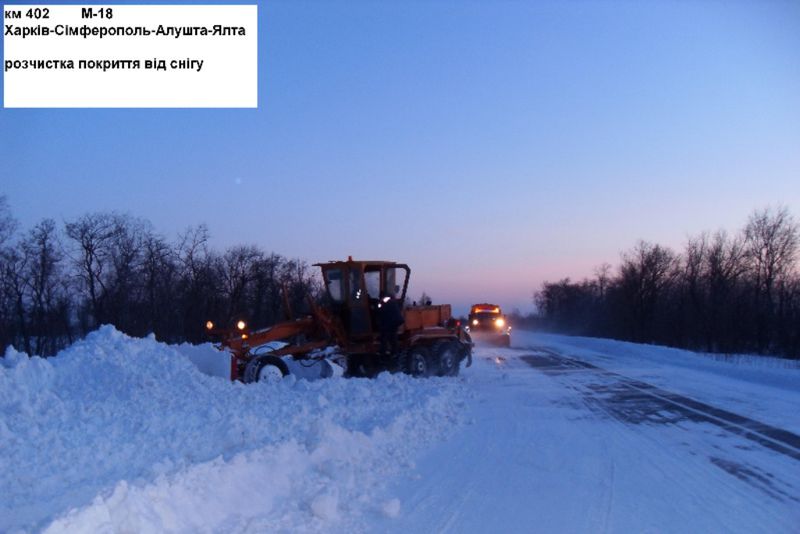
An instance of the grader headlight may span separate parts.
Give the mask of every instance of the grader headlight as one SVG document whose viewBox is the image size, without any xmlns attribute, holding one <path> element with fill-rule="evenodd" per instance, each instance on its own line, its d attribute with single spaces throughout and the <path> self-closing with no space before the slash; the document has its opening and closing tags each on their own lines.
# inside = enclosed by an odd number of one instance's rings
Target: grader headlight
<svg viewBox="0 0 800 534">
<path fill-rule="evenodd" d="M 214 324 L 211 320 L 207 321 L 205 325 L 207 330 L 211 330 L 214 328 Z"/>
<path fill-rule="evenodd" d="M 245 321 L 241 320 L 239 320 L 236 325 L 239 330 L 243 330 L 246 328 L 246 324 Z"/>
</svg>

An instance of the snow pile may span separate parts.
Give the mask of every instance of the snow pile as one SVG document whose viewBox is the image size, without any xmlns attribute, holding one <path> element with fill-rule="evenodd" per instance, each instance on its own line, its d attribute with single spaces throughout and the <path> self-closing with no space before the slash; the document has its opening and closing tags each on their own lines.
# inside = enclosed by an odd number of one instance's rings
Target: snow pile
<svg viewBox="0 0 800 534">
<path fill-rule="evenodd" d="M 0 439 L 4 443 L 0 476 L 0 531 L 44 528 L 49 532 L 111 532 L 317 530 L 362 530 L 369 516 L 393 517 L 400 513 L 400 503 L 385 491 L 387 478 L 409 469 L 422 449 L 445 438 L 462 420 L 464 382 L 451 379 L 414 380 L 404 375 L 382 375 L 375 379 L 333 379 L 310 382 L 288 378 L 276 386 L 244 385 L 201 373 L 180 351 L 151 339 L 132 339 L 109 327 L 105 327 L 48 361 L 9 350 L 0 367 Z"/>
</svg>

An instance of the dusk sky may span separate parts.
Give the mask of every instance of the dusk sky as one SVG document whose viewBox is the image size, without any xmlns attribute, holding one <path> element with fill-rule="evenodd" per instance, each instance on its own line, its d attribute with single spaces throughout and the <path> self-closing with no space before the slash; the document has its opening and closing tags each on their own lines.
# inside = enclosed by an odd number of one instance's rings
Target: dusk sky
<svg viewBox="0 0 800 534">
<path fill-rule="evenodd" d="M 754 209 L 782 205 L 800 217 L 800 1 L 662 2 L 269 2 L 259 4 L 259 109 L 146 109 L 0 110 L 0 192 L 25 230 L 47 216 L 62 222 L 92 211 L 122 211 L 148 220 L 170 239 L 188 226 L 207 223 L 216 249 L 245 243 L 310 263 L 347 257 L 403 261 L 412 267 L 412 297 L 426 290 L 439 303 L 452 302 L 460 313 L 472 302 L 488 301 L 530 312 L 532 292 L 545 280 L 591 276 L 595 265 L 618 262 L 620 253 L 642 239 L 681 249 L 688 236 L 720 228 L 737 231 Z"/>
</svg>

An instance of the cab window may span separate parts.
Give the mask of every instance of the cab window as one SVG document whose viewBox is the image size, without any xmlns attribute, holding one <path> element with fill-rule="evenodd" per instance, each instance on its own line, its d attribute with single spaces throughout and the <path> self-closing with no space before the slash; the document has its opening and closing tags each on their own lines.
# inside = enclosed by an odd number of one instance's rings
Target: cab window
<svg viewBox="0 0 800 534">
<path fill-rule="evenodd" d="M 380 295 L 380 270 L 372 270 L 364 272 L 366 290 L 368 294 L 370 299 L 378 299 Z"/>
<path fill-rule="evenodd" d="M 341 269 L 328 269 L 325 273 L 325 281 L 328 293 L 333 301 L 338 302 L 342 302 L 343 298 L 342 275 Z"/>
<path fill-rule="evenodd" d="M 402 297 L 401 293 L 405 284 L 407 273 L 405 269 L 391 267 L 386 269 L 384 287 L 385 291 L 390 294 L 394 294 L 397 299 Z"/>
</svg>

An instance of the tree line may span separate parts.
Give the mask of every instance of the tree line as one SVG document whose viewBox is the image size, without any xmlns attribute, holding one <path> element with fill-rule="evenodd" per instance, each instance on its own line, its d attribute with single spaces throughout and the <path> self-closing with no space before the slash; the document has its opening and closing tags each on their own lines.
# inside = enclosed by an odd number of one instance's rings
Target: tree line
<svg viewBox="0 0 800 534">
<path fill-rule="evenodd" d="M 317 299 L 320 292 L 320 284 L 313 270 L 303 261 L 290 259 L 252 246 L 233 246 L 220 253 L 209 246 L 209 230 L 203 225 L 188 228 L 173 242 L 158 234 L 147 220 L 115 213 L 90 213 L 59 225 L 52 219 L 43 220 L 27 231 L 21 233 L 5 198 L 0 195 L 0 345 L 3 351 L 10 345 L 30 354 L 51 355 L 103 324 L 110 324 L 133 337 L 154 334 L 160 340 L 168 342 L 200 342 L 206 339 L 204 325 L 208 319 L 225 326 L 234 318 L 246 317 L 252 326 L 265 326 L 284 319 L 284 287 L 290 308 L 299 312 L 306 309 L 308 294 Z"/>
<path fill-rule="evenodd" d="M 797 223 L 786 208 L 769 208 L 753 212 L 742 230 L 732 235 L 725 232 L 705 233 L 689 238 L 681 253 L 657 244 L 640 241 L 630 250 L 623 253 L 617 270 L 606 263 L 596 269 L 593 277 L 575 283 L 568 278 L 555 282 L 545 282 L 534 296 L 541 323 L 550 329 L 566 333 L 661 344 L 709 352 L 770 354 L 800 359 L 800 276 L 797 265 L 800 231 Z"/>
</svg>

